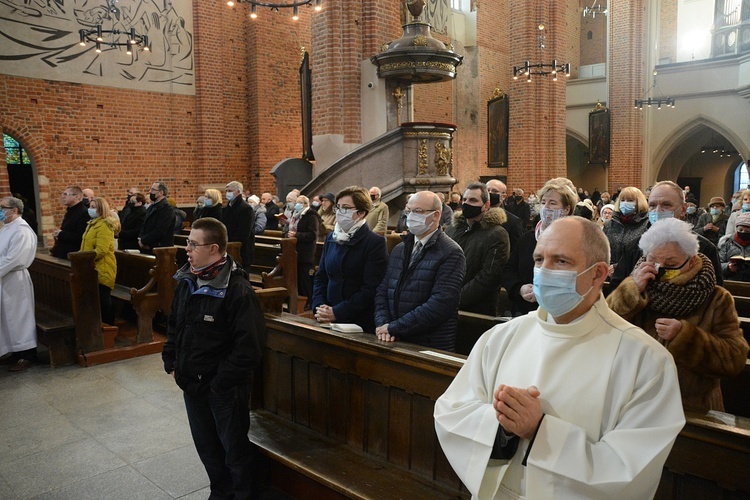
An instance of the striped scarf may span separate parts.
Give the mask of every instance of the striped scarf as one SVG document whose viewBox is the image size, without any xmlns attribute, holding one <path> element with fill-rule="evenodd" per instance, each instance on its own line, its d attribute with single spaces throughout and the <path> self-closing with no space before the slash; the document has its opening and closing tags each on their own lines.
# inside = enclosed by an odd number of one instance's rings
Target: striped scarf
<svg viewBox="0 0 750 500">
<path fill-rule="evenodd" d="M 665 281 L 650 281 L 646 289 L 650 301 L 648 306 L 656 312 L 662 314 L 666 317 L 681 318 L 686 316 L 706 301 L 716 287 L 716 277 L 710 259 L 702 254 L 698 254 L 702 261 L 693 269 L 684 274 L 695 274 L 685 282 L 679 279 L 685 275 L 678 276 L 675 280 Z M 673 281 L 683 282 L 679 285 Z M 636 266 L 646 258 L 642 258 Z"/>
<path fill-rule="evenodd" d="M 220 272 L 223 267 L 227 261 L 227 257 L 226 255 L 221 259 L 214 263 L 199 269 L 196 269 L 191 266 L 189 271 L 193 274 L 196 275 L 198 279 L 205 281 L 210 281 L 216 277 Z"/>
</svg>

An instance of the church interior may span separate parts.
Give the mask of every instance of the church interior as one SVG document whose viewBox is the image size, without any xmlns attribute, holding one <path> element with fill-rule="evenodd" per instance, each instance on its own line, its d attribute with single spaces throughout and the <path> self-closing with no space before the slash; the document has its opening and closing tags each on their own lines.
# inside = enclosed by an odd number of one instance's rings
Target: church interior
<svg viewBox="0 0 750 500">
<path fill-rule="evenodd" d="M 459 193 L 472 182 L 499 179 L 529 195 L 557 176 L 587 191 L 614 192 L 631 185 L 643 190 L 665 179 L 690 187 L 700 206 L 750 186 L 750 0 L 275 0 L 276 9 L 254 0 L 9 0 L 0 2 L 0 119 L 5 154 L 0 155 L 0 191 L 21 194 L 35 214 L 40 248 L 49 247 L 66 211 L 58 198 L 68 185 L 89 188 L 119 210 L 133 185 L 146 192 L 156 180 L 166 183 L 177 206 L 189 212 L 207 188 L 222 191 L 229 181 L 240 181 L 249 194 L 274 193 L 281 198 L 294 187 L 311 196 L 355 185 L 380 187 L 394 226 L 409 194 L 422 190 Z M 4 429 L 0 449 L 0 498 L 206 498 L 209 482 L 193 449 L 179 390 L 163 372 L 158 354 L 90 367 L 39 368 L 16 377 L 0 372 L 0 420 Z M 269 447 L 274 481 L 292 486 L 283 493 L 274 489 L 261 498 L 365 498 L 357 483 L 346 489 L 345 467 L 365 455 L 394 465 L 393 484 L 409 484 L 418 499 L 423 491 L 435 491 L 435 498 L 469 498 L 435 441 L 416 422 L 432 422 L 431 404 L 462 363 L 454 357 L 433 361 L 418 350 L 384 350 L 371 339 L 348 347 L 341 338 L 305 333 L 291 341 L 283 337 L 304 328 L 279 320 L 273 325 L 276 355 L 271 367 L 279 392 L 265 388 L 265 404 L 284 418 L 280 428 L 292 421 L 345 443 L 314 457 L 342 467 L 322 489 L 289 449 Z M 727 414 L 718 421 L 691 420 L 662 479 L 658 498 L 745 498 L 750 492 L 745 468 L 750 460 L 750 418 Z M 343 355 L 363 360 L 320 369 L 318 365 Z M 405 364 L 396 375 L 386 373 L 374 352 L 380 349 L 388 367 Z M 339 397 L 359 410 L 338 414 Z M 325 345 L 321 354 L 309 354 L 312 340 Z M 705 473 L 695 472 L 705 456 L 711 457 Z M 387 422 L 411 421 L 403 432 Z M 324 391 L 327 398 L 321 409 L 314 397 Z M 385 487 L 378 498 L 399 497 Z M 368 413 L 384 415 L 385 422 L 375 423 Z"/>
</svg>

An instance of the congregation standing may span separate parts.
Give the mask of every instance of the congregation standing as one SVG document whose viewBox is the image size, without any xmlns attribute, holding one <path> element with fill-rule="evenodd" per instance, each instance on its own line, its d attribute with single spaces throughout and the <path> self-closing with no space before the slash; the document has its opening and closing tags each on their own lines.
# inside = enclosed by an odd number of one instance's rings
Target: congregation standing
<svg viewBox="0 0 750 500">
<path fill-rule="evenodd" d="M 184 392 L 194 442 L 210 478 L 213 495 L 239 495 L 251 488 L 252 452 L 247 441 L 248 375 L 258 366 L 265 336 L 262 311 L 249 283 L 256 235 L 280 230 L 283 237 L 296 239 L 299 296 L 306 297 L 308 314 L 321 323 L 354 323 L 383 342 L 403 341 L 449 351 L 456 350 L 459 310 L 489 315 L 507 314 L 516 317 L 481 336 L 462 370 L 435 406 L 435 425 L 445 454 L 471 493 L 481 496 L 502 490 L 511 495 L 596 495 L 618 482 L 623 495 L 652 495 L 665 457 L 684 422 L 683 409 L 724 410 L 719 381 L 743 370 L 748 350 L 730 294 L 721 287 L 724 279 L 750 280 L 750 191 L 736 192 L 729 203 L 714 195 L 703 210 L 690 192 L 669 181 L 660 182 L 644 192 L 633 186 L 619 186 L 614 195 L 577 189 L 567 178 L 556 178 L 525 198 L 521 188 L 511 190 L 499 179 L 468 184 L 462 194 L 421 191 L 409 195 L 393 235 L 389 207 L 380 188 L 350 187 L 310 198 L 293 189 L 281 204 L 273 194 L 250 195 L 237 180 L 228 182 L 224 190 L 208 189 L 197 199 L 186 247 L 187 262 L 174 277 L 178 280 L 163 354 L 164 366 Z M 166 182 L 154 181 L 146 198 L 137 188 L 129 189 L 120 216 L 92 190 L 68 185 L 60 196 L 66 215 L 53 233 L 52 256 L 64 259 L 74 251 L 95 251 L 102 320 L 115 324 L 110 294 L 116 274 L 115 248 L 153 254 L 153 248 L 172 246 L 187 214 L 170 204 Z M 33 306 L 29 315 L 7 314 L 15 305 L 5 298 L 6 286 L 33 304 L 33 288 L 27 271 L 36 250 L 36 236 L 22 218 L 23 201 L 9 196 L 2 200 L 0 243 L 0 334 L 0 349 L 14 371 L 22 371 L 37 361 Z M 575 395 L 585 380 L 594 380 L 592 401 L 581 411 Z M 606 476 L 620 457 L 631 459 L 634 469 Z M 235 262 L 225 251 L 229 241 L 239 242 L 241 262 Z M 482 431 L 470 437 L 462 429 L 471 421 Z M 583 353 L 598 358 L 596 368 L 581 362 Z M 401 240 L 389 253 L 385 240 L 391 235 Z M 550 449 L 571 463 L 549 462 Z M 195 344 L 208 331 L 217 341 Z M 323 240 L 322 257 L 316 262 L 316 244 Z M 650 383 L 660 387 L 656 393 L 643 392 Z M 586 335 L 595 345 L 578 348 Z M 608 378 L 597 375 L 602 366 L 611 372 Z M 562 377 L 573 382 L 566 388 L 558 384 Z M 637 367 L 629 362 L 634 356 L 644 361 Z M 535 377 L 543 365 L 546 376 Z M 502 287 L 510 301 L 501 300 Z"/>
</svg>

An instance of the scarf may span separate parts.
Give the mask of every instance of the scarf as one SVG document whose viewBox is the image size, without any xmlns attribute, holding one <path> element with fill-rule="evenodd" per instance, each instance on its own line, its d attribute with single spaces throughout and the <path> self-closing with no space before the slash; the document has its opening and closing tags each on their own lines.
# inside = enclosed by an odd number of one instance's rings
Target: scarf
<svg viewBox="0 0 750 500">
<path fill-rule="evenodd" d="M 649 307 L 656 312 L 668 317 L 681 318 L 686 316 L 705 302 L 714 290 L 716 285 L 716 277 L 710 259 L 704 255 L 699 253 L 700 261 L 693 269 L 681 274 L 671 281 L 650 281 L 646 288 L 646 292 L 649 298 Z M 645 260 L 644 256 L 637 262 L 636 267 Z"/>
<path fill-rule="evenodd" d="M 299 212 L 294 212 L 289 222 L 289 231 L 296 233 L 299 222 L 302 216 L 308 211 L 310 207 L 307 207 Z"/>
<path fill-rule="evenodd" d="M 197 269 L 190 266 L 190 272 L 194 275 L 199 279 L 205 281 L 210 281 L 216 277 L 220 272 L 223 267 L 227 261 L 227 257 L 226 254 L 223 258 L 210 265 Z"/>
<path fill-rule="evenodd" d="M 340 226 L 337 221 L 334 228 L 333 237 L 334 241 L 339 244 L 345 244 L 350 241 L 358 229 L 362 227 L 366 221 L 364 217 L 359 220 L 351 227 L 349 231 L 345 232 Z"/>
<path fill-rule="evenodd" d="M 632 213 L 634 214 L 627 215 L 619 214 L 619 219 L 622 224 L 628 224 L 632 223 L 636 215 L 636 213 Z"/>
</svg>

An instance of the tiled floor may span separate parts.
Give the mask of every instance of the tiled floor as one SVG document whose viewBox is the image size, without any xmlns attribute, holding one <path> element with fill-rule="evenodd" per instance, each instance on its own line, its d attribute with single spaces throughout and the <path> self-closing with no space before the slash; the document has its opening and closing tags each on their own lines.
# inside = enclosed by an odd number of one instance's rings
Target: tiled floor
<svg viewBox="0 0 750 500">
<path fill-rule="evenodd" d="M 181 392 L 163 369 L 159 354 L 87 368 L 75 366 L 52 369 L 47 365 L 39 365 L 19 374 L 7 373 L 7 366 L 0 367 L 0 500 L 38 499 L 128 499 L 205 499 L 209 497 L 208 479 L 192 444 Z"/>
</svg>

